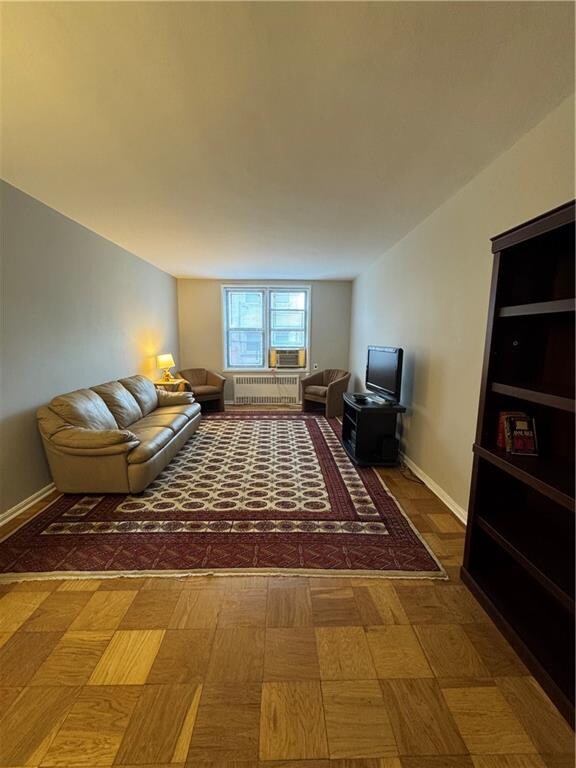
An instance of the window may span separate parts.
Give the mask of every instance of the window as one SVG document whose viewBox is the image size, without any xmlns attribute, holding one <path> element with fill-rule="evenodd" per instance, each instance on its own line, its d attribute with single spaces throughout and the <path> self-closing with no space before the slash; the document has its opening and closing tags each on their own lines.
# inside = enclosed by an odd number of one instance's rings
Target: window
<svg viewBox="0 0 576 768">
<path fill-rule="evenodd" d="M 246 367 L 264 367 L 264 301 L 265 297 L 263 291 L 248 290 L 244 291 L 235 290 L 226 291 L 227 299 L 226 305 L 227 313 L 227 367 L 237 368 Z"/>
<path fill-rule="evenodd" d="M 268 367 L 268 348 L 293 349 L 308 348 L 308 338 L 309 288 L 256 288 L 230 287 L 224 289 L 224 325 L 225 347 L 225 367 L 233 369 L 255 369 Z"/>
</svg>

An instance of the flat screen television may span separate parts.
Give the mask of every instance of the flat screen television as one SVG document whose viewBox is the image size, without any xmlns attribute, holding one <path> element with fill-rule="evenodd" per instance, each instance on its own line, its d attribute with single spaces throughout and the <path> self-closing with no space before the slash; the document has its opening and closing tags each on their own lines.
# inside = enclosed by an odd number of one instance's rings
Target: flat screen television
<svg viewBox="0 0 576 768">
<path fill-rule="evenodd" d="M 403 352 L 401 348 L 369 346 L 367 360 L 365 385 L 367 389 L 395 403 L 400 403 Z"/>
</svg>

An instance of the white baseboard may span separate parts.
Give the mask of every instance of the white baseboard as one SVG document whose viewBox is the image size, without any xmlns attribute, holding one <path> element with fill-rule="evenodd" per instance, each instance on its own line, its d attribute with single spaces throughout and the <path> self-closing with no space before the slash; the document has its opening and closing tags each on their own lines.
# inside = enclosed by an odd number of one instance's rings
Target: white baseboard
<svg viewBox="0 0 576 768">
<path fill-rule="evenodd" d="M 0 513 L 0 526 L 6 523 L 54 491 L 55 487 L 54 483 L 49 484 L 4 512 Z"/>
<path fill-rule="evenodd" d="M 467 519 L 467 511 L 458 504 L 430 477 L 407 456 L 401 453 L 400 455 L 402 460 L 406 465 L 435 495 L 439 497 L 444 504 L 466 525 Z"/>
</svg>

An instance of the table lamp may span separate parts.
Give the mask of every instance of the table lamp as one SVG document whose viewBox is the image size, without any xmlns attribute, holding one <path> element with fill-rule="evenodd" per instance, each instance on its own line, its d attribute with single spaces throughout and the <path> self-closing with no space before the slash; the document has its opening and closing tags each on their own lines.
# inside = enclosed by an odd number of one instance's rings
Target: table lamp
<svg viewBox="0 0 576 768">
<path fill-rule="evenodd" d="M 162 381 L 169 382 L 173 380 L 173 377 L 170 371 L 170 368 L 175 367 L 175 362 L 171 354 L 162 354 L 157 356 L 156 360 L 157 364 L 157 368 L 163 369 Z"/>
</svg>

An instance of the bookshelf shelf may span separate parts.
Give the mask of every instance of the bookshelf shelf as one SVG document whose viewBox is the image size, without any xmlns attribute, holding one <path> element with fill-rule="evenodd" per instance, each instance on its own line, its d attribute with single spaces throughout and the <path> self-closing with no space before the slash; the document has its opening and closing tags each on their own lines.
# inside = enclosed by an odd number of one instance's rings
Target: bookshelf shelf
<svg viewBox="0 0 576 768">
<path fill-rule="evenodd" d="M 574 535 L 576 523 L 574 493 L 574 322 L 575 318 L 574 243 L 575 203 L 570 203 L 492 239 L 494 263 L 479 408 L 462 578 L 525 661 L 536 678 L 571 724 L 574 720 Z M 538 444 L 538 456 L 512 454 L 497 446 L 500 413 L 521 411 L 534 420 Z"/>
<path fill-rule="evenodd" d="M 575 400 L 573 399 L 550 394 L 548 393 L 505 384 L 494 381 L 491 385 L 491 390 L 496 393 L 506 395 L 531 402 L 536 403 L 570 412 L 575 412 Z"/>
<path fill-rule="evenodd" d="M 523 567 L 552 595 L 561 603 L 573 614 L 575 609 L 574 600 L 568 595 L 551 579 L 546 575 L 527 557 L 512 543 L 494 527 L 480 516 L 478 522 L 478 526 L 489 536 L 504 549 Z"/>
<path fill-rule="evenodd" d="M 560 465 L 553 461 L 548 461 L 538 456 L 521 456 L 509 454 L 505 450 L 497 448 L 486 448 L 475 444 L 474 451 L 477 455 L 493 464 L 503 471 L 520 480 L 567 509 L 574 511 L 575 503 L 573 496 L 571 495 L 572 485 L 565 465 Z"/>
<path fill-rule="evenodd" d="M 565 300 L 545 301 L 525 304 L 506 306 L 501 307 L 498 311 L 498 318 L 512 317 L 545 314 L 552 314 L 570 312 L 574 312 L 576 307 L 576 303 L 574 299 L 563 299 Z"/>
</svg>

